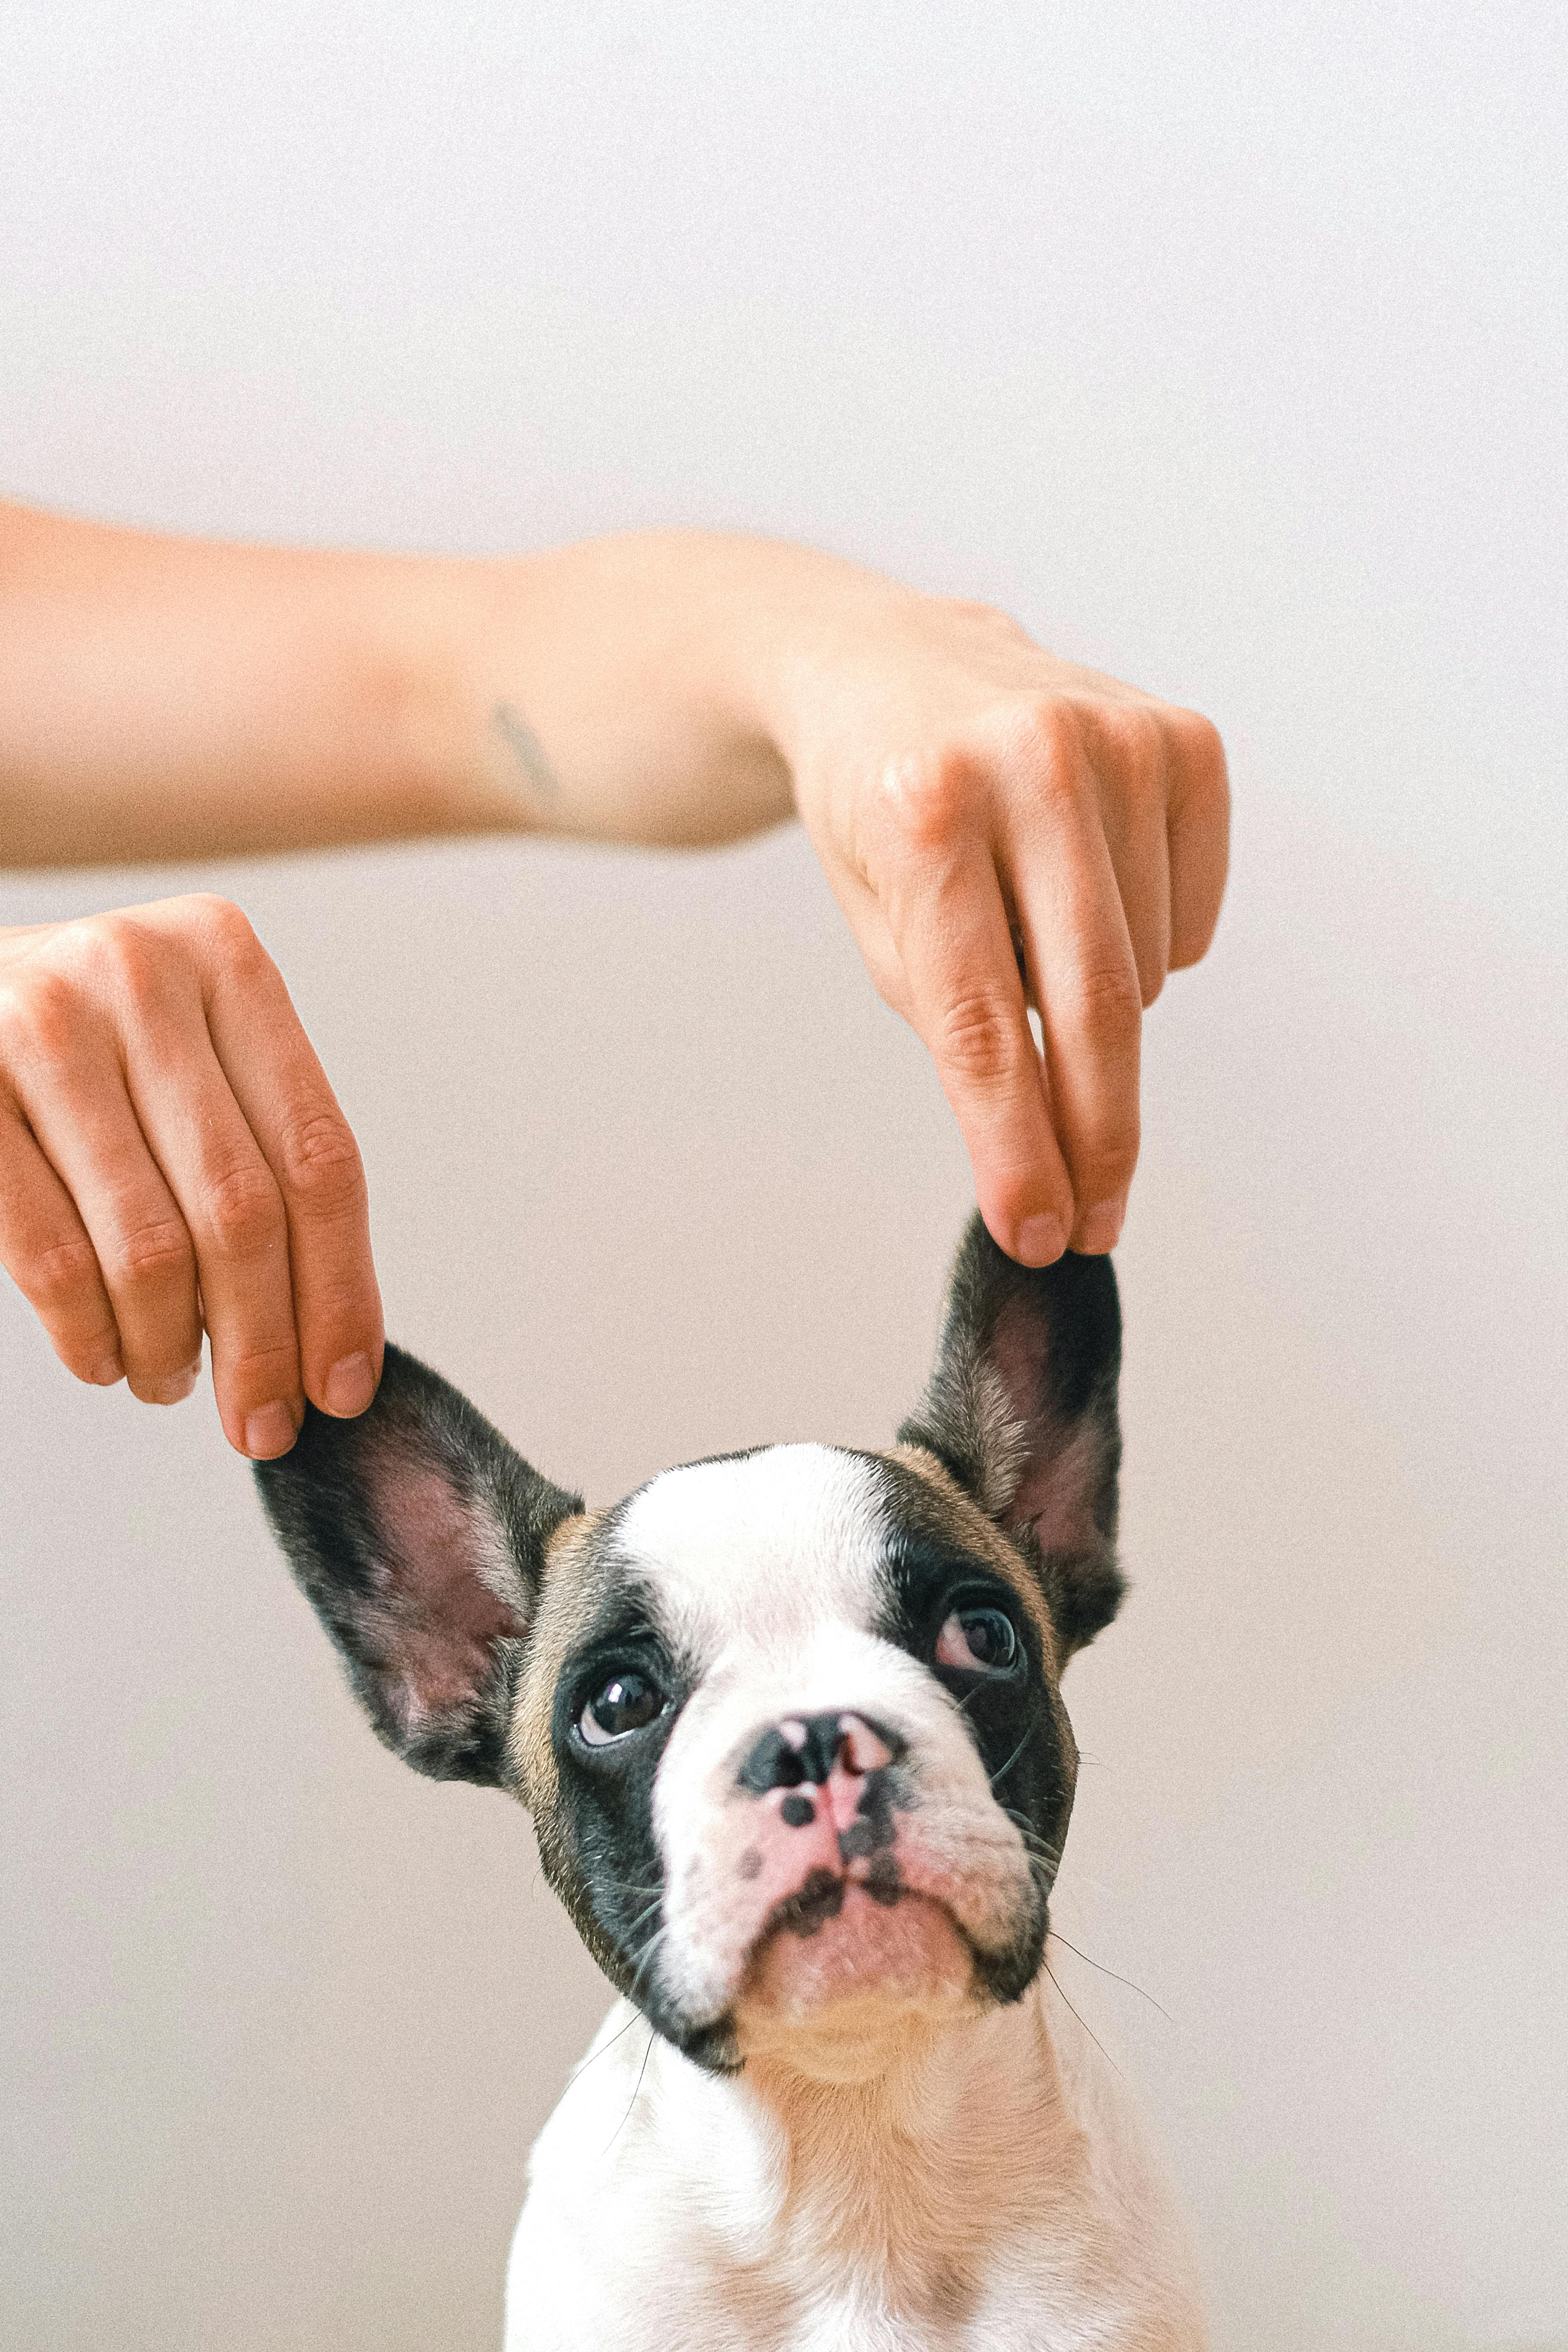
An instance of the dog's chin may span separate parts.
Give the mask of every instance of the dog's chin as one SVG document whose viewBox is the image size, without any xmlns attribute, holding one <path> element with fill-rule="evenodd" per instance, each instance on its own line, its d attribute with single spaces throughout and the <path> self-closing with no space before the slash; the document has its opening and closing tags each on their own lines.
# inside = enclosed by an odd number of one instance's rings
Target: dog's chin
<svg viewBox="0 0 1568 2352">
<path fill-rule="evenodd" d="M 770 1926 L 752 1956 L 734 2014 L 740 2047 L 746 2053 L 809 2046 L 826 2056 L 837 2050 L 854 2074 L 861 2070 L 853 2054 L 922 2017 L 934 2026 L 954 2022 L 977 2006 L 976 1972 L 973 1950 L 944 1905 L 908 1890 L 891 1905 L 875 1899 L 860 1885 L 849 1885 L 837 1909 L 805 1930 L 785 1923 Z"/>
</svg>

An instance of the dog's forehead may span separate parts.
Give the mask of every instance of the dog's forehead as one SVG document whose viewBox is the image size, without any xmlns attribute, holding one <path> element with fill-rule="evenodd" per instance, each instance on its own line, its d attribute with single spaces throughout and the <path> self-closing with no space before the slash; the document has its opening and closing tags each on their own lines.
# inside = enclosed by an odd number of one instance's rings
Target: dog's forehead
<svg viewBox="0 0 1568 2352">
<path fill-rule="evenodd" d="M 795 1444 L 689 1465 L 662 1473 L 629 1500 L 618 1523 L 616 1549 L 627 1572 L 642 1583 L 670 1632 L 700 1652 L 743 1637 L 765 1643 L 828 1619 L 869 1626 L 886 1593 L 886 1558 L 895 1514 L 876 1459 L 816 1444 Z"/>
</svg>

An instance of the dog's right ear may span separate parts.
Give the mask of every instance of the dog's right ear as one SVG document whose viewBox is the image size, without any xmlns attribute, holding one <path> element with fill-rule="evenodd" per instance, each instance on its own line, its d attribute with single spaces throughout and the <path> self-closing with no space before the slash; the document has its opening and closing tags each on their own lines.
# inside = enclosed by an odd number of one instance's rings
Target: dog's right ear
<svg viewBox="0 0 1568 2352">
<path fill-rule="evenodd" d="M 898 1435 L 933 1453 L 988 1515 L 1035 1550 L 1064 1654 L 1086 1644 L 1115 1614 L 1123 1587 L 1115 1552 L 1121 1442 L 1117 1404 L 1121 1329 L 1116 1282 L 1109 1257 L 1067 1255 L 1045 1268 L 1025 1268 L 1005 1256 L 975 1214 L 960 1246 L 952 1276 L 937 1361 L 922 1403 Z"/>
<path fill-rule="evenodd" d="M 381 1738 L 413 1767 L 430 1775 L 494 1784 L 501 1780 L 506 1734 L 522 1651 L 542 1580 L 546 1544 L 556 1527 L 583 1505 L 531 1469 L 460 1393 L 414 1359 L 388 1344 L 381 1384 L 372 1406 L 357 1420 L 335 1420 L 310 1407 L 293 1450 L 254 1469 L 267 1515 L 296 1577 L 342 1656 L 350 1680 Z"/>
</svg>

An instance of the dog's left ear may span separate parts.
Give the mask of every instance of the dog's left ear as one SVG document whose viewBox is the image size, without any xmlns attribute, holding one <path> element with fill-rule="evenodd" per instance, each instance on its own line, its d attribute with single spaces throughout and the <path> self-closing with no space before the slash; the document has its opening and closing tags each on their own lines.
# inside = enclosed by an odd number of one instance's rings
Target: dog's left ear
<svg viewBox="0 0 1568 2352">
<path fill-rule="evenodd" d="M 1036 1552 L 1064 1654 L 1088 1643 L 1114 1615 L 1124 1588 L 1115 1556 L 1121 1442 L 1117 1401 L 1121 1317 L 1110 1258 L 1067 1254 L 1047 1268 L 1027 1269 L 1005 1256 L 976 1214 L 964 1235 L 952 1275 L 937 1360 L 924 1400 L 898 1437 L 930 1449 L 991 1517 Z"/>
<path fill-rule="evenodd" d="M 340 1652 L 353 1686 L 384 1742 L 416 1769 L 434 1777 L 495 1784 L 501 1780 L 506 1735 L 522 1648 L 539 1597 L 549 1537 L 582 1503 L 533 1471 L 460 1393 L 416 1360 L 388 1344 L 380 1388 L 371 1407 L 356 1420 L 335 1420 L 310 1407 L 293 1450 L 254 1469 L 263 1505 L 296 1577 Z"/>
</svg>

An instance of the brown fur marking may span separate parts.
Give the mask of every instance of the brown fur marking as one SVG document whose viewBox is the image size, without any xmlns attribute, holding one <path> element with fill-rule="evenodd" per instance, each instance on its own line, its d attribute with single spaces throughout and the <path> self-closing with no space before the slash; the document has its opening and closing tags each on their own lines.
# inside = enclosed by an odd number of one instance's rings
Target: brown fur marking
<svg viewBox="0 0 1568 2352">
<path fill-rule="evenodd" d="M 1020 1598 L 1040 1635 L 1052 1677 L 1059 1679 L 1061 1661 L 1058 1636 L 1041 1585 L 1014 1546 L 958 1483 L 942 1463 L 924 1447 L 905 1443 L 889 1449 L 887 1457 L 918 1476 L 941 1502 L 955 1538 L 966 1549 L 984 1557 Z"/>
</svg>

